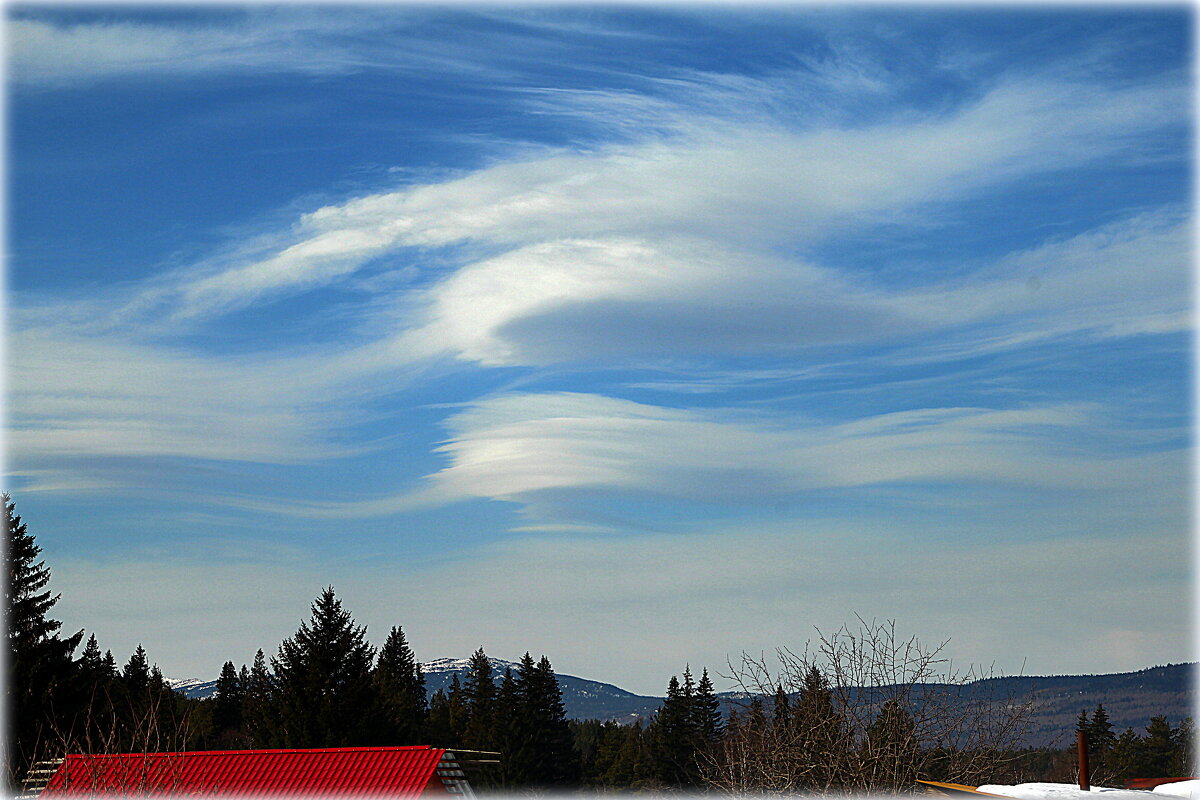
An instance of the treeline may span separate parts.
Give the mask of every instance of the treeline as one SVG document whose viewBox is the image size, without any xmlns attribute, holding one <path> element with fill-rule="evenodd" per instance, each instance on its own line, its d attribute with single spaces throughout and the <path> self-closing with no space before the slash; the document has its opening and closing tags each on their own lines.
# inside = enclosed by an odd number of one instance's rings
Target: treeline
<svg viewBox="0 0 1200 800">
<path fill-rule="evenodd" d="M 329 588 L 312 604 L 312 619 L 279 646 L 279 654 L 268 661 L 260 649 L 250 667 L 224 663 L 214 699 L 201 704 L 211 715 L 199 726 L 206 731 L 198 749 L 300 748 L 426 744 L 452 749 L 503 753 L 499 764 L 471 775 L 474 784 L 498 788 L 561 788 L 579 784 L 579 762 L 565 717 L 561 691 L 549 660 L 544 655 L 537 663 L 527 652 L 515 671 L 507 669 L 498 683 L 482 647 L 472 655 L 465 681 L 455 675 L 448 692 L 439 690 L 428 699 L 422 670 L 400 627 L 393 627 L 377 654 L 365 640 L 365 628 L 357 626 Z"/>
<path fill-rule="evenodd" d="M 1142 777 L 1195 775 L 1192 722 L 1190 718 L 1183 720 L 1178 727 L 1172 727 L 1165 716 L 1156 716 L 1150 719 L 1143 736 L 1129 728 L 1117 735 L 1102 704 L 1099 704 L 1090 719 L 1086 710 L 1081 712 L 1076 729 L 1085 733 L 1088 743 L 1090 765 L 1094 783 L 1101 785 L 1119 785 L 1132 778 Z"/>
<path fill-rule="evenodd" d="M 495 677 L 482 647 L 472 656 L 467 677 L 428 698 L 421 668 L 400 627 L 393 627 L 378 653 L 329 586 L 311 606 L 311 617 L 268 658 L 260 648 L 250 665 L 223 664 L 213 699 L 194 701 L 173 690 L 140 644 L 122 667 L 91 635 L 78 659 L 74 656 L 84 632 L 60 636 L 61 624 L 48 615 L 59 598 L 48 590 L 50 571 L 38 557 L 41 552 L 7 494 L 2 495 L 8 531 L 8 579 L 5 584 L 9 647 L 7 779 L 14 788 L 33 762 L 70 752 L 105 753 L 226 749 L 420 745 L 502 752 L 501 764 L 471 776 L 476 785 L 503 788 L 559 788 L 579 785 L 580 763 L 552 665 L 544 655 L 536 662 L 527 652 L 516 669 Z"/>
<path fill-rule="evenodd" d="M 500 753 L 498 764 L 470 772 L 474 787 L 504 791 L 585 787 L 609 791 L 715 790 L 732 794 L 911 792 L 918 778 L 963 783 L 1074 782 L 1074 749 L 1024 748 L 1019 745 L 1030 707 L 1027 698 L 967 696 L 958 692 L 972 677 L 943 674 L 938 649 L 926 650 L 914 639 L 897 639 L 893 626 L 863 623 L 862 630 L 822 636 L 810 656 L 781 651 L 778 673 L 747 657 L 735 672 L 745 703 L 725 718 L 706 669 L 697 680 L 689 668 L 669 680 L 664 702 L 649 724 L 566 720 L 560 687 L 549 660 L 525 654 L 516 668 L 497 673 L 481 647 L 473 654 L 462 679 L 456 673 L 447 689 L 428 694 L 422 669 L 400 626 L 393 627 L 377 651 L 329 586 L 312 604 L 310 618 L 269 657 L 260 648 L 248 665 L 224 662 L 213 699 L 194 700 L 172 690 L 140 644 L 122 665 L 91 636 L 76 659 L 84 631 L 66 636 L 49 613 L 59 597 L 48 590 L 50 571 L 38 558 L 40 551 L 6 493 L 3 498 L 9 533 L 7 598 L 9 647 L 7 775 L 12 787 L 35 760 L 71 752 L 100 753 L 266 748 L 305 748 L 411 744 Z M 1078 720 L 1090 743 L 1094 785 L 1119 785 L 1128 778 L 1194 775 L 1190 720 L 1173 729 L 1164 717 L 1154 717 L 1142 737 L 1131 729 L 1116 735 L 1102 705 Z"/>
</svg>

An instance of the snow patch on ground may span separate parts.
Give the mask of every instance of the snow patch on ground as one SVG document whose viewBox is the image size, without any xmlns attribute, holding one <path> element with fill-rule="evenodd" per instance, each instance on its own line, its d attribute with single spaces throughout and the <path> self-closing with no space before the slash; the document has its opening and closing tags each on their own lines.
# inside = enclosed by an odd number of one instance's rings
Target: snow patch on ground
<svg viewBox="0 0 1200 800">
<path fill-rule="evenodd" d="M 1089 791 L 1081 790 L 1077 785 L 1054 783 L 1027 783 L 1015 785 L 997 785 L 987 784 L 977 787 L 977 791 L 1024 800 L 1096 800 L 1089 795 L 1101 793 L 1105 794 L 1105 800 L 1148 800 L 1153 795 L 1163 798 L 1200 798 L 1199 780 L 1189 780 L 1159 786 L 1152 791 L 1135 790 L 1092 786 Z"/>
</svg>

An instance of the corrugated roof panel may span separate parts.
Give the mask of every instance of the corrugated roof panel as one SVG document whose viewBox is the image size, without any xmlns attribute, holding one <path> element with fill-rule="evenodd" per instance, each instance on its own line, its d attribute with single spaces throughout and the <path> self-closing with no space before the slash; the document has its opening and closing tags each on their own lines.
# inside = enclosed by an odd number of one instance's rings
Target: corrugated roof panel
<svg viewBox="0 0 1200 800">
<path fill-rule="evenodd" d="M 435 790 L 441 788 L 441 781 L 434 772 L 445 750 L 420 746 L 406 747 L 348 748 L 301 750 L 207 751 L 202 752 L 98 755 L 68 755 L 42 793 L 47 796 L 101 794 L 253 794 L 263 796 L 292 795 L 333 795 L 351 797 L 393 797 L 416 798 L 433 782 Z"/>
</svg>

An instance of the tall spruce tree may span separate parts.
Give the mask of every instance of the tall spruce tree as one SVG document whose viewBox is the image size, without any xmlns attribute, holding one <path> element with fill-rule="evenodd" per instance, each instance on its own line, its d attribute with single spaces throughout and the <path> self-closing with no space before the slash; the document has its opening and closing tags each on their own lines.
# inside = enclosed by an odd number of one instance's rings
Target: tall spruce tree
<svg viewBox="0 0 1200 800">
<path fill-rule="evenodd" d="M 787 729 L 791 724 L 791 718 L 792 712 L 789 698 L 781 683 L 779 684 L 773 699 L 772 720 L 772 724 L 775 729 L 782 731 Z"/>
<path fill-rule="evenodd" d="M 422 744 L 429 712 L 424 677 L 420 666 L 406 640 L 402 629 L 398 626 L 392 628 L 379 654 L 374 674 L 374 678 L 385 718 L 384 743 L 394 745 Z"/>
<path fill-rule="evenodd" d="M 505 783 L 511 787 L 534 788 L 561 788 L 576 785 L 580 777 L 580 765 L 570 728 L 566 720 L 561 691 L 549 660 L 544 655 L 536 664 L 528 652 L 521 659 L 511 690 L 515 700 L 515 709 L 508 749 L 503 758 Z"/>
<path fill-rule="evenodd" d="M 125 691 L 129 693 L 134 697 L 139 697 L 150 688 L 150 663 L 146 655 L 145 649 L 140 642 L 129 659 L 121 669 L 121 681 L 125 686 Z"/>
<path fill-rule="evenodd" d="M 243 669 L 246 673 L 246 680 L 240 680 L 243 687 L 243 729 L 252 747 L 261 748 L 273 743 L 274 691 L 273 678 L 268 670 L 264 653 L 260 647 L 257 651 L 250 670 Z"/>
<path fill-rule="evenodd" d="M 340 747 L 371 744 L 379 735 L 378 697 L 371 675 L 375 652 L 366 640 L 366 628 L 355 625 L 349 612 L 343 609 L 331 585 L 313 604 L 311 620 L 302 623 L 297 632 L 280 644 L 278 656 L 272 660 L 276 701 L 276 744 L 286 747 Z"/>
<path fill-rule="evenodd" d="M 696 761 L 697 751 L 697 716 L 695 706 L 695 688 L 689 667 L 684 672 L 682 685 L 676 676 L 672 676 L 668 683 L 666 697 L 650 727 L 653 759 L 656 777 L 665 785 L 684 788 L 693 786 L 697 779 Z"/>
<path fill-rule="evenodd" d="M 1173 777 L 1172 768 L 1176 766 L 1176 744 L 1177 736 L 1164 715 L 1152 717 L 1146 729 L 1147 734 L 1143 739 L 1141 751 L 1142 761 L 1139 766 L 1143 774 L 1135 777 Z"/>
<path fill-rule="evenodd" d="M 50 570 L 38 557 L 42 552 L 19 515 L 15 514 L 15 504 L 7 492 L 2 496 L 8 532 L 7 560 L 8 566 L 5 590 L 8 650 L 8 674 L 6 684 L 9 723 L 6 773 L 10 776 L 22 775 L 42 742 L 48 739 L 50 731 L 64 727 L 64 719 L 77 699 L 69 697 L 76 681 L 77 667 L 71 658 L 83 635 L 83 630 L 66 638 L 60 638 L 61 622 L 47 616 L 60 597 L 49 590 Z"/>
<path fill-rule="evenodd" d="M 706 751 L 714 747 L 720 742 L 723 731 L 720 702 L 716 696 L 712 682 L 705 667 L 697 685 L 693 710 L 698 749 Z"/>
<path fill-rule="evenodd" d="M 224 734 L 239 731 L 243 724 L 243 709 L 245 702 L 245 690 L 232 661 L 225 661 L 216 683 L 216 694 L 212 701 L 212 725 L 214 734 L 219 738 Z"/>
<path fill-rule="evenodd" d="M 467 718 L 464 733 L 464 746 L 471 749 L 482 750 L 492 750 L 495 746 L 494 738 L 496 689 L 489 660 L 481 646 L 470 658 L 465 679 L 462 685 L 463 698 L 467 707 Z"/>
</svg>

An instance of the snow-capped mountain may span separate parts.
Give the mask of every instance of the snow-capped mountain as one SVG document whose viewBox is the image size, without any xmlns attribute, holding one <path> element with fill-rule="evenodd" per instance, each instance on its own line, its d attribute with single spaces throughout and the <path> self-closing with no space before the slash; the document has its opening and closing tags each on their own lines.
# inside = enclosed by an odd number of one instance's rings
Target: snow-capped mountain
<svg viewBox="0 0 1200 800">
<path fill-rule="evenodd" d="M 192 678 L 176 679 L 164 678 L 165 683 L 173 689 L 192 699 L 205 699 L 216 695 L 216 681 L 199 678 Z"/>
<path fill-rule="evenodd" d="M 439 673 L 465 673 L 469 667 L 470 659 L 441 658 L 421 663 L 421 667 L 424 674 L 429 675 Z M 515 672 L 519 667 L 519 663 L 488 656 L 494 674 L 502 676 L 505 669 L 511 669 Z"/>
</svg>

